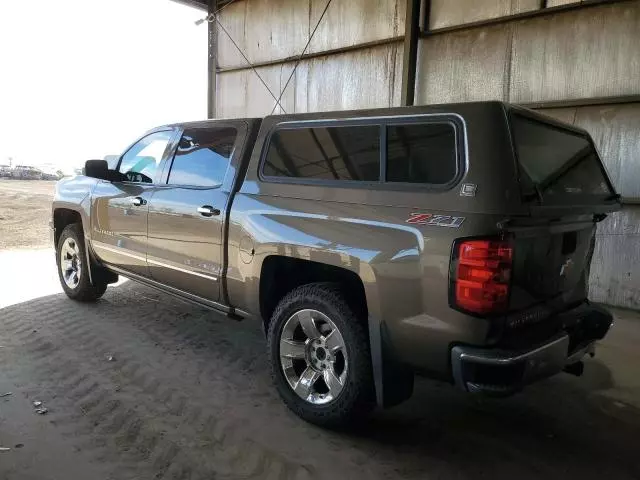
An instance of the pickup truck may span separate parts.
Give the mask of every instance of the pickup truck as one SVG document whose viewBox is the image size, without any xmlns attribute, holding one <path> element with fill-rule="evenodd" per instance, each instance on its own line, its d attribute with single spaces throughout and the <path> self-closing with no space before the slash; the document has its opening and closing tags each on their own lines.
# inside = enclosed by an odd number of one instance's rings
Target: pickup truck
<svg viewBox="0 0 640 480">
<path fill-rule="evenodd" d="M 184 123 L 158 127 L 146 133 L 109 166 L 105 160 L 88 160 L 84 174 L 57 183 L 52 224 L 60 282 L 69 298 L 95 302 L 120 275 L 225 314 L 232 319 L 254 319 L 264 328 L 275 387 L 288 407 L 307 421 L 331 427 L 360 419 L 376 406 L 392 406 L 411 396 L 415 374 L 444 380 L 467 392 L 508 396 L 530 383 L 563 371 L 581 375 L 584 355 L 593 354 L 595 341 L 603 338 L 612 324 L 612 315 L 586 298 L 597 223 L 622 205 L 588 132 L 531 111 L 499 102 L 476 103 L 301 114 Z"/>
</svg>

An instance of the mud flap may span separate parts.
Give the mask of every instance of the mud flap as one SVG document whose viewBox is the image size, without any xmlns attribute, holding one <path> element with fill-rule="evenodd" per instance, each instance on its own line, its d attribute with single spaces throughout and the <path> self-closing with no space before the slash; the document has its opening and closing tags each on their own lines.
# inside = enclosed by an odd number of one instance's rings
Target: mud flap
<svg viewBox="0 0 640 480">
<path fill-rule="evenodd" d="M 368 320 L 372 366 L 376 395 L 377 405 L 383 408 L 388 408 L 399 404 L 409 398 L 413 394 L 414 376 L 413 371 L 395 360 L 390 347 L 383 323 L 370 316 Z"/>
<path fill-rule="evenodd" d="M 96 282 L 110 284 L 116 283 L 119 278 L 118 274 L 108 270 L 99 264 L 91 247 L 89 247 L 90 243 L 86 235 L 84 238 L 86 255 L 89 268 L 89 277 L 92 285 L 96 285 Z"/>
<path fill-rule="evenodd" d="M 96 284 L 92 282 L 103 282 L 107 284 L 112 284 L 117 282 L 119 278 L 118 274 L 104 268 L 92 262 L 90 269 L 92 273 L 90 273 L 92 284 Z"/>
</svg>

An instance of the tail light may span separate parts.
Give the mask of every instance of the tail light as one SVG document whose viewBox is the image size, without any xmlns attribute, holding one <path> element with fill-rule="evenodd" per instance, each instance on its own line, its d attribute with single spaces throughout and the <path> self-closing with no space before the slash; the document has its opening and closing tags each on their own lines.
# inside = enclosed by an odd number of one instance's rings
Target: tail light
<svg viewBox="0 0 640 480">
<path fill-rule="evenodd" d="M 461 310 L 479 314 L 487 314 L 500 313 L 506 311 L 508 304 L 513 252 L 513 248 L 508 240 L 480 239 L 458 241 L 455 246 L 452 270 L 451 298 L 453 306 Z"/>
</svg>

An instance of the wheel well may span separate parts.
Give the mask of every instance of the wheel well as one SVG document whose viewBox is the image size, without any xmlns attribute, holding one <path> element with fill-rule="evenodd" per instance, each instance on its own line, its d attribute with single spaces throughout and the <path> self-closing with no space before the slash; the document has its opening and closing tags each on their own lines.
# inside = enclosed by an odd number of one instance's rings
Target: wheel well
<svg viewBox="0 0 640 480">
<path fill-rule="evenodd" d="M 53 219 L 55 232 L 54 238 L 55 244 L 54 246 L 57 246 L 60 236 L 65 227 L 71 224 L 77 223 L 82 225 L 82 220 L 80 215 L 77 211 L 66 209 L 61 208 L 54 211 Z"/>
<path fill-rule="evenodd" d="M 322 282 L 338 283 L 344 291 L 347 300 L 358 317 L 366 320 L 368 313 L 364 286 L 359 276 L 352 271 L 343 268 L 317 262 L 280 256 L 269 256 L 263 262 L 260 280 L 260 312 L 264 322 L 265 331 L 267 331 L 270 319 L 279 301 L 289 292 L 299 286 L 311 283 Z"/>
</svg>

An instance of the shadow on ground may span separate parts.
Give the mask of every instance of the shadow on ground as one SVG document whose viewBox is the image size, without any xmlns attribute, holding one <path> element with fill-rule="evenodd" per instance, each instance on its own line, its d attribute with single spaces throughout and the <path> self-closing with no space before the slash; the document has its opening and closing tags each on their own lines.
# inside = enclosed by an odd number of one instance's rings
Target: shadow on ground
<svg viewBox="0 0 640 480">
<path fill-rule="evenodd" d="M 640 411 L 631 404 L 612 399 L 605 393 L 614 386 L 615 373 L 598 359 L 588 360 L 584 377 L 559 376 L 533 386 L 521 394 L 502 401 L 465 395 L 442 383 L 418 379 L 412 400 L 391 410 L 376 413 L 367 424 L 347 433 L 327 432 L 306 424 L 286 410 L 271 386 L 262 333 L 258 324 L 236 322 L 170 298 L 143 286 L 129 283 L 110 289 L 101 301 L 93 305 L 74 303 L 62 295 L 51 295 L 0 310 L 0 360 L 5 366 L 5 372 L 25 399 L 48 396 L 54 428 L 79 454 L 89 452 L 115 478 L 209 478 L 215 474 L 232 478 L 536 478 L 640 478 L 638 447 Z M 619 348 L 622 364 L 627 350 Z"/>
</svg>

